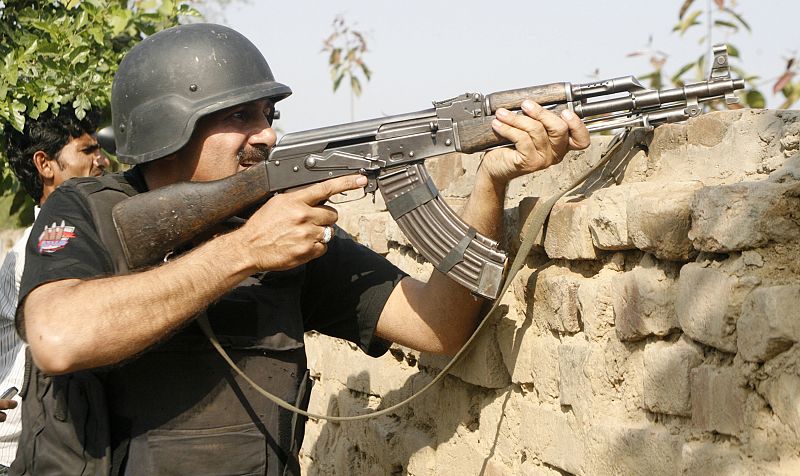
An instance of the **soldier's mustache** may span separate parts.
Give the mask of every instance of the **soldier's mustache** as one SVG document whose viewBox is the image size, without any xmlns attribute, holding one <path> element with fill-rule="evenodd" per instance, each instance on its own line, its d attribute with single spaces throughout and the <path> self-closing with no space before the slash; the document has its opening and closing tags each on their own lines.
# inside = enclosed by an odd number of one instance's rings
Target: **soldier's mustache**
<svg viewBox="0 0 800 476">
<path fill-rule="evenodd" d="M 240 165 L 250 165 L 267 160 L 270 151 L 270 147 L 263 145 L 254 145 L 241 149 L 237 154 L 237 158 Z"/>
</svg>

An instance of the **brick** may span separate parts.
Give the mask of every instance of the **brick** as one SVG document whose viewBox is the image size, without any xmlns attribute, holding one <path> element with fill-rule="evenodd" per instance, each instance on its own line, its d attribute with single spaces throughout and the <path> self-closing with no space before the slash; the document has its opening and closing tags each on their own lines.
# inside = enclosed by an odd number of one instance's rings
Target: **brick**
<svg viewBox="0 0 800 476">
<path fill-rule="evenodd" d="M 613 301 L 614 293 L 612 289 L 613 278 L 619 273 L 605 269 L 592 278 L 582 281 L 578 290 L 578 305 L 580 318 L 583 323 L 584 331 L 588 336 L 599 338 L 614 328 L 614 316 Z"/>
<path fill-rule="evenodd" d="M 800 222 L 796 213 L 800 206 L 800 183 L 743 182 L 735 184 L 704 188 L 698 191 L 692 204 L 692 224 L 689 236 L 695 248 L 702 251 L 723 253 L 762 247 L 773 242 L 795 242 L 800 235 Z"/>
<path fill-rule="evenodd" d="M 692 339 L 730 353 L 736 353 L 735 317 L 731 308 L 732 296 L 736 283 L 736 279 L 714 269 L 704 268 L 695 262 L 681 267 L 675 309 L 681 328 Z"/>
<path fill-rule="evenodd" d="M 535 456 L 548 465 L 573 474 L 584 474 L 583 470 L 585 454 L 584 443 L 579 433 L 572 429 L 565 413 L 558 410 L 552 410 L 533 404 L 523 409 L 522 428 L 528 430 L 520 433 L 521 444 L 530 456 Z"/>
<path fill-rule="evenodd" d="M 651 335 L 665 336 L 679 327 L 673 305 L 675 292 L 674 280 L 666 274 L 665 270 L 656 266 L 650 258 L 643 261 L 644 266 L 638 266 L 630 271 L 615 277 L 612 283 L 613 289 L 612 297 L 617 337 L 623 341 L 636 341 Z"/>
<path fill-rule="evenodd" d="M 584 372 L 584 367 L 590 352 L 589 346 L 585 343 L 566 343 L 558 346 L 559 390 L 560 405 L 573 405 L 577 403 L 586 392 L 588 385 L 586 376 Z"/>
<path fill-rule="evenodd" d="M 645 407 L 652 412 L 686 416 L 691 416 L 691 393 L 690 374 L 691 370 L 701 364 L 703 359 L 702 349 L 684 336 L 674 343 L 662 341 L 651 342 L 646 345 L 644 353 L 644 399 Z"/>
<path fill-rule="evenodd" d="M 358 230 L 359 242 L 370 248 L 377 253 L 384 255 L 388 253 L 387 227 L 388 221 L 392 220 L 388 212 L 378 212 L 362 215 L 358 221 Z"/>
<path fill-rule="evenodd" d="M 745 465 L 742 454 L 728 445 L 721 443 L 717 444 L 706 442 L 690 442 L 683 445 L 681 456 L 681 466 L 682 474 L 689 475 L 749 476 L 754 473 Z"/>
<path fill-rule="evenodd" d="M 748 295 L 742 307 L 742 314 L 737 323 L 737 347 L 740 355 L 746 360 L 756 362 L 762 362 L 772 358 L 776 355 L 787 350 L 796 342 L 800 341 L 800 285 L 783 285 L 758 288 Z"/>
<path fill-rule="evenodd" d="M 704 365 L 691 370 L 691 378 L 692 424 L 702 430 L 715 432 L 736 436 L 744 430 L 744 415 L 747 392 L 739 383 L 735 369 L 731 367 L 719 368 Z"/>
<path fill-rule="evenodd" d="M 466 355 L 451 369 L 450 374 L 468 383 L 486 388 L 504 388 L 511 383 L 510 375 L 504 363 L 502 354 L 497 339 L 498 323 L 490 323 L 480 334 Z M 449 361 L 450 357 L 421 354 L 419 363 L 423 366 L 443 367 Z"/>
<path fill-rule="evenodd" d="M 545 251 L 550 258 L 555 258 L 577 260 L 592 260 L 597 259 L 598 255 L 592 241 L 592 237 L 589 228 L 589 207 L 587 201 L 571 202 L 563 202 L 559 201 L 553 208 L 548 221 L 544 243 Z"/>
<path fill-rule="evenodd" d="M 776 357 L 764 364 L 763 371 L 766 377 L 758 383 L 758 391 L 766 400 L 779 420 L 793 431 L 795 436 L 800 440 L 800 404 L 798 404 L 798 395 L 800 395 L 800 347 L 796 346 L 790 350 Z"/>
<path fill-rule="evenodd" d="M 577 292 L 583 277 L 577 274 L 566 271 L 562 268 L 550 268 L 539 274 L 536 284 L 533 301 L 533 317 L 539 322 L 543 322 L 548 329 L 563 333 L 575 333 L 580 331 L 581 326 L 578 314 L 578 303 Z"/>
<path fill-rule="evenodd" d="M 404 363 L 397 366 L 397 362 L 389 353 L 378 359 L 368 356 L 348 342 L 343 340 L 315 333 L 308 333 L 305 338 L 308 357 L 308 366 L 315 374 L 328 381 L 334 381 L 360 392 L 384 395 L 389 392 L 396 390 L 404 382 L 419 372 L 418 367 L 413 367 Z M 358 375 L 354 375 L 354 369 L 359 369 Z"/>
<path fill-rule="evenodd" d="M 634 245 L 628 234 L 627 219 L 627 207 L 628 201 L 636 186 L 641 184 L 628 184 L 599 190 L 593 193 L 589 202 L 589 228 L 594 246 L 603 250 L 612 250 L 635 249 Z"/>
<path fill-rule="evenodd" d="M 800 377 L 795 373 L 783 373 L 771 379 L 759 387 L 763 389 L 764 395 L 774 412 L 783 423 L 787 425 L 794 431 L 795 435 L 800 436 L 800 408 L 797 400 L 800 393 Z"/>
<path fill-rule="evenodd" d="M 402 231 L 396 221 L 392 219 L 387 221 L 386 234 L 387 241 L 391 243 L 396 243 L 401 246 L 411 246 L 411 243 Z"/>
<path fill-rule="evenodd" d="M 687 140 L 689 143 L 705 147 L 713 147 L 722 142 L 726 135 L 730 127 L 730 121 L 729 116 L 721 115 L 711 115 L 705 114 L 694 119 L 690 127 L 687 128 Z"/>
<path fill-rule="evenodd" d="M 601 475 L 680 475 L 679 463 L 681 452 L 681 444 L 680 437 L 673 435 L 668 431 L 654 426 L 617 424 L 609 422 L 601 422 L 594 425 L 589 429 L 587 437 L 587 458 L 592 460 L 585 474 Z"/>
<path fill-rule="evenodd" d="M 558 340 L 550 335 L 537 335 L 527 327 L 516 327 L 504 322 L 498 329 L 498 340 L 505 365 L 511 376 L 511 382 L 518 384 L 533 384 L 540 397 L 554 399 L 558 397 L 559 393 Z"/>
<path fill-rule="evenodd" d="M 687 260 L 695 253 L 688 235 L 690 227 L 691 205 L 695 191 L 702 187 L 702 182 L 695 182 L 680 182 L 653 184 L 655 188 L 651 190 L 643 190 L 631 195 L 627 207 L 627 223 L 629 237 L 636 248 L 653 254 L 660 259 L 671 260 Z"/>
<path fill-rule="evenodd" d="M 795 152 L 793 156 L 787 160 L 784 164 L 769 175 L 769 182 L 782 183 L 793 181 L 800 181 L 800 153 Z M 793 136 L 794 139 L 791 145 L 793 145 L 795 150 L 798 148 L 798 144 L 800 140 L 800 123 L 794 123 L 796 132 Z"/>
<path fill-rule="evenodd" d="M 434 158 L 425 162 L 426 169 L 429 175 L 433 180 L 437 188 L 445 194 L 448 187 L 459 178 L 463 176 L 465 171 L 462 162 L 462 155 L 458 153 L 452 153 Z"/>
</svg>

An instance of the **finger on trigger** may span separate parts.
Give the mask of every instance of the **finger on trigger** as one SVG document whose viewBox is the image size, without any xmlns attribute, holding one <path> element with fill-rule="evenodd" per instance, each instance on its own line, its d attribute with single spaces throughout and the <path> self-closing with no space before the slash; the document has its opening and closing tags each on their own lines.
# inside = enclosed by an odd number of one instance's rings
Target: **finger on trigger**
<svg viewBox="0 0 800 476">
<path fill-rule="evenodd" d="M 574 112 L 566 109 L 561 112 L 561 117 L 566 123 L 569 128 L 569 144 L 571 149 L 578 150 L 587 148 L 590 144 L 590 138 L 588 130 L 583 122 Z"/>
<path fill-rule="evenodd" d="M 308 204 L 313 206 L 326 201 L 332 196 L 346 191 L 361 188 L 367 185 L 367 179 L 364 175 L 353 174 L 323 181 L 297 192 L 303 194 L 303 200 Z"/>
</svg>

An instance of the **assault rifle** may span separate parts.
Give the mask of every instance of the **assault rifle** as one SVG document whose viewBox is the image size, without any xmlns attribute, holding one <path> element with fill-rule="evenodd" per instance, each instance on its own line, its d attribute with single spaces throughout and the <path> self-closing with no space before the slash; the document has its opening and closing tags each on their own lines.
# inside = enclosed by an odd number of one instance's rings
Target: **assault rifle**
<svg viewBox="0 0 800 476">
<path fill-rule="evenodd" d="M 156 263 L 169 253 L 215 226 L 280 191 L 358 172 L 368 178 L 367 193 L 380 190 L 391 215 L 416 249 L 439 270 L 478 295 L 495 299 L 501 288 L 506 255 L 494 240 L 481 235 L 460 219 L 443 201 L 425 168 L 426 159 L 453 152 L 473 153 L 509 144 L 491 130 L 491 122 L 498 107 L 518 112 L 523 101 L 529 98 L 556 112 L 568 107 L 581 118 L 591 132 L 640 126 L 647 127 L 682 121 L 701 114 L 704 102 L 723 98 L 730 104 L 738 101 L 733 91 L 744 88 L 744 80 L 731 77 L 726 45 L 714 46 L 714 62 L 708 79 L 679 88 L 658 90 L 646 89 L 633 75 L 582 84 L 560 82 L 487 94 L 469 93 L 434 103 L 432 109 L 288 134 L 272 149 L 267 160 L 230 177 L 212 182 L 174 184 L 126 199 L 113 208 L 113 218 L 129 268 L 133 269 Z"/>
</svg>

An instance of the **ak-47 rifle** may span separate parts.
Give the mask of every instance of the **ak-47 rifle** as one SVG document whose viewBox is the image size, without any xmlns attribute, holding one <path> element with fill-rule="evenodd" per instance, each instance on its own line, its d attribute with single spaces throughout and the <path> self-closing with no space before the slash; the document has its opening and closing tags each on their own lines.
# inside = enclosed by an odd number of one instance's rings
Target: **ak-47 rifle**
<svg viewBox="0 0 800 476">
<path fill-rule="evenodd" d="M 228 178 L 206 183 L 180 183 L 164 187 L 126 199 L 113 208 L 113 217 L 129 267 L 134 269 L 153 264 L 178 247 L 277 192 L 358 172 L 369 178 L 365 192 L 381 191 L 388 211 L 415 248 L 440 271 L 477 294 L 492 299 L 497 298 L 502 283 L 506 254 L 498 248 L 498 243 L 478 233 L 458 217 L 443 201 L 425 168 L 424 160 L 452 152 L 473 153 L 509 143 L 492 131 L 491 122 L 498 107 L 516 111 L 527 98 L 553 110 L 571 109 L 584 121 L 591 132 L 640 126 L 649 127 L 686 120 L 702 113 L 701 103 L 724 98 L 728 103 L 737 102 L 734 90 L 744 89 L 744 80 L 731 78 L 726 45 L 716 45 L 713 66 L 707 80 L 672 89 L 656 90 L 645 88 L 633 75 L 583 84 L 555 83 L 487 94 L 469 93 L 434 103 L 431 109 L 284 135 L 271 151 L 268 159 Z"/>
</svg>

